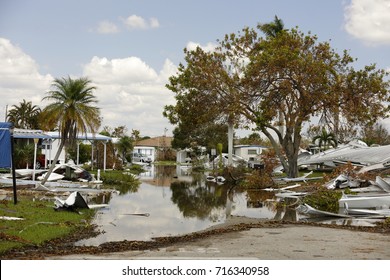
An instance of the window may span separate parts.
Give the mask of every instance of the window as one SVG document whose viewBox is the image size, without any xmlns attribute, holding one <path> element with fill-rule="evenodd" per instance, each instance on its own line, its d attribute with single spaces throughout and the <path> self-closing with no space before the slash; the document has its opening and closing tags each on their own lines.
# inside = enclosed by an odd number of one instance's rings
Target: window
<svg viewBox="0 0 390 280">
<path fill-rule="evenodd" d="M 257 149 L 248 149 L 248 155 L 257 155 Z"/>
</svg>

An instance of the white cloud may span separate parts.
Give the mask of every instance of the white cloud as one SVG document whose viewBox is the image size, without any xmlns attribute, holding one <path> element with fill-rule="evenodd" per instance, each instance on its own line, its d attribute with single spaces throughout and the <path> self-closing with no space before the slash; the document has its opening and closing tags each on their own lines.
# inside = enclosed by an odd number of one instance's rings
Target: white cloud
<svg viewBox="0 0 390 280">
<path fill-rule="evenodd" d="M 107 34 L 111 34 L 118 33 L 120 31 L 118 27 L 113 23 L 109 21 L 103 21 L 101 22 L 100 22 L 97 29 L 98 33 Z"/>
<path fill-rule="evenodd" d="M 159 22 L 157 18 L 150 18 L 150 27 L 153 28 L 158 28 L 160 26 Z"/>
<path fill-rule="evenodd" d="M 174 104 L 174 94 L 165 87 L 168 82 L 168 78 L 176 73 L 177 68 L 168 58 L 159 72 L 156 71 L 139 58 L 131 57 L 113 59 L 103 58 L 94 56 L 88 64 L 83 67 L 83 75 L 88 77 L 97 87 L 96 94 L 103 119 L 103 126 L 115 127 L 125 125 L 129 130 L 134 129 L 140 130 L 142 135 L 155 136 L 163 135 L 165 127 L 171 132 L 172 128 L 167 119 L 162 116 L 164 105 Z M 1 95 L 0 120 L 4 121 L 5 117 L 6 104 L 9 110 L 12 105 L 17 105 L 24 99 L 43 108 L 42 99 L 50 88 L 53 78 L 50 74 L 42 75 L 36 62 L 19 48 L 6 39 L 0 37 L 0 89 Z"/>
<path fill-rule="evenodd" d="M 166 126 L 170 131 L 172 128 L 167 119 L 162 116 L 164 106 L 170 104 L 174 103 L 173 93 L 168 90 L 165 86 L 168 82 L 168 77 L 176 73 L 176 68 L 171 61 L 166 60 L 159 74 L 139 58 L 135 57 L 131 57 L 115 59 L 93 57 L 89 63 L 84 66 L 83 74 L 92 80 L 97 85 L 96 95 L 98 99 L 102 114 L 104 126 L 115 127 L 125 125 L 129 130 L 134 129 L 140 130 L 142 135 L 155 136 L 163 134 Z"/>
<path fill-rule="evenodd" d="M 88 76 L 95 77 L 95 79 L 101 82 L 111 81 L 116 81 L 120 82 L 124 81 L 129 82 L 144 82 L 157 79 L 157 73 L 150 67 L 144 62 L 140 59 L 136 57 L 130 57 L 119 59 L 114 59 L 110 60 L 104 57 L 100 58 L 95 56 L 84 68 L 84 73 Z"/>
<path fill-rule="evenodd" d="M 5 108 L 7 104 L 10 109 L 14 105 L 18 105 L 24 99 L 33 103 L 33 105 L 38 105 L 42 107 L 42 99 L 49 88 L 53 80 L 52 75 L 42 75 L 39 71 L 37 63 L 21 49 L 13 44 L 10 40 L 4 38 L 0 38 L 0 89 L 1 95 L 0 120 L 5 120 Z"/>
<path fill-rule="evenodd" d="M 204 51 L 209 52 L 215 51 L 215 50 L 217 46 L 216 44 L 210 42 L 205 45 L 202 45 L 198 43 L 190 41 L 189 43 L 188 41 L 186 48 L 190 51 L 194 50 L 198 47 L 202 48 Z"/>
<path fill-rule="evenodd" d="M 158 19 L 154 18 L 150 18 L 149 21 L 139 16 L 136 15 L 132 15 L 123 20 L 124 24 L 126 25 L 128 29 L 132 30 L 139 29 L 146 29 L 157 28 L 159 27 L 159 23 Z"/>
<path fill-rule="evenodd" d="M 166 59 L 164 63 L 163 67 L 159 74 L 159 79 L 162 81 L 160 82 L 167 83 L 168 81 L 170 76 L 177 74 L 177 67 L 168 59 Z"/>
<path fill-rule="evenodd" d="M 377 45 L 390 44 L 390 0 L 351 0 L 350 4 L 345 7 L 345 28 L 348 33 L 368 44 Z"/>
</svg>

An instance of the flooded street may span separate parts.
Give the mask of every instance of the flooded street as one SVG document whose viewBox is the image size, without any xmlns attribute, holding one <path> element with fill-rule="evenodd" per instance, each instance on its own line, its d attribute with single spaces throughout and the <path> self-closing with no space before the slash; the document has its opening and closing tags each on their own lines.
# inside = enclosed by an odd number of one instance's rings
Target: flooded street
<svg viewBox="0 0 390 280">
<path fill-rule="evenodd" d="M 229 186 L 206 182 L 204 174 L 191 174 L 187 171 L 175 166 L 152 166 L 148 171 L 140 175 L 141 184 L 136 192 L 131 192 L 112 195 L 109 201 L 109 207 L 98 211 L 93 222 L 98 225 L 98 229 L 103 233 L 96 237 L 80 241 L 76 245 L 91 245 L 96 246 L 104 242 L 128 240 L 150 240 L 154 237 L 178 235 L 202 230 L 214 225 L 222 223 L 232 215 L 241 216 L 272 219 L 276 213 L 272 209 L 273 205 L 270 201 L 267 208 L 260 200 L 262 198 L 254 198 L 257 202 L 252 206 L 249 195 L 244 192 L 229 192 Z M 271 198 L 273 194 L 265 193 Z"/>
<path fill-rule="evenodd" d="M 277 208 L 274 193 L 263 191 L 240 191 L 225 184 L 217 184 L 206 181 L 204 174 L 192 174 L 188 170 L 173 166 L 153 166 L 146 172 L 141 174 L 140 178 L 141 184 L 136 191 L 111 195 L 109 202 L 109 208 L 104 208 L 98 211 L 93 221 L 102 234 L 92 238 L 80 241 L 75 245 L 84 245 L 97 246 L 105 242 L 131 240 L 148 241 L 155 237 L 174 236 L 199 231 L 224 222 L 232 216 L 293 221 L 306 218 L 299 216 L 293 208 Z M 370 225 L 373 221 L 366 221 L 346 219 L 320 221 L 322 222 L 338 224 L 347 224 Z"/>
</svg>

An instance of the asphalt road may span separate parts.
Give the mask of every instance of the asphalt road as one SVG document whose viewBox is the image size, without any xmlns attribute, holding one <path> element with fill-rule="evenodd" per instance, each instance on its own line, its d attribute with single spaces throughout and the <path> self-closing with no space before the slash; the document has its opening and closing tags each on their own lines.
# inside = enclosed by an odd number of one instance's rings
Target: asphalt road
<svg viewBox="0 0 390 280">
<path fill-rule="evenodd" d="M 252 259 L 275 260 L 390 260 L 390 235 L 386 234 L 352 230 L 304 225 L 284 225 L 280 227 L 252 228 L 244 231 L 228 232 L 210 236 L 192 241 L 176 244 L 153 250 L 116 252 L 97 255 L 71 255 L 51 257 L 49 259 L 70 259 L 74 260 L 85 259 L 95 260 L 110 259 L 118 260 L 127 259 Z"/>
</svg>

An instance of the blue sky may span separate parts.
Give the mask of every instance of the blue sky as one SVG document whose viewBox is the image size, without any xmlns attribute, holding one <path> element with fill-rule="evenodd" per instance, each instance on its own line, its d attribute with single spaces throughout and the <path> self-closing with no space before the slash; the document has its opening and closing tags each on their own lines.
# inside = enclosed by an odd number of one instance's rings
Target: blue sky
<svg viewBox="0 0 390 280">
<path fill-rule="evenodd" d="M 356 68 L 373 63 L 384 69 L 390 69 L 390 0 L 334 0 L 322 1 L 298 0 L 294 1 L 282 0 L 265 1 L 245 0 L 188 1 L 182 0 L 69 0 L 65 1 L 47 0 L 0 0 L 0 92 L 2 100 L 0 104 L 0 119 L 4 119 L 6 104 L 9 108 L 25 99 L 43 107 L 41 100 L 54 78 L 70 76 L 74 77 L 87 76 L 97 85 L 98 106 L 102 109 L 103 125 L 113 127 L 124 125 L 130 130 L 137 129 L 144 135 L 155 136 L 164 134 L 164 128 L 168 129 L 167 135 L 171 135 L 172 127 L 162 115 L 163 106 L 174 103 L 173 94 L 165 88 L 169 76 L 174 74 L 178 64 L 184 61 L 183 48 L 198 45 L 210 48 L 227 33 L 235 33 L 246 26 L 254 27 L 259 23 L 271 22 L 276 15 L 283 20 L 286 28 L 298 26 L 300 30 L 318 35 L 320 41 L 331 41 L 331 46 L 341 53 L 345 48 L 357 59 Z"/>
</svg>

